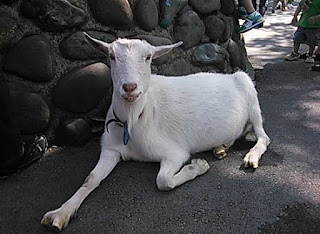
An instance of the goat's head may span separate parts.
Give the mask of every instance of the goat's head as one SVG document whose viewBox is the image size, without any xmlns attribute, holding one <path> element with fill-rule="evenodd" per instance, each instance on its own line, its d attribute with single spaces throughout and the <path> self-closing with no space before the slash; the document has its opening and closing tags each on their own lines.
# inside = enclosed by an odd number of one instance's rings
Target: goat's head
<svg viewBox="0 0 320 234">
<path fill-rule="evenodd" d="M 95 39 L 84 33 L 84 34 L 88 41 L 93 47 L 98 49 L 109 55 L 111 67 L 111 74 L 113 82 L 115 95 L 118 95 L 128 102 L 133 103 L 146 93 L 148 89 L 151 73 L 151 61 L 156 58 L 168 52 L 172 49 L 181 45 L 182 41 L 171 45 L 157 46 L 153 46 L 146 42 L 146 41 L 134 39 L 118 39 L 112 43 L 108 43 Z"/>
</svg>

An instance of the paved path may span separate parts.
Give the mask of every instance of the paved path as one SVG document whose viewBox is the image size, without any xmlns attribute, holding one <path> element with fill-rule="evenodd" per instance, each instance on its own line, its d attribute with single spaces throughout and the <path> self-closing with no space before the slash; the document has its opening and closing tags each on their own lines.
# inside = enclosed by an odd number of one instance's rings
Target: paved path
<svg viewBox="0 0 320 234">
<path fill-rule="evenodd" d="M 169 192 L 159 192 L 154 183 L 160 164 L 152 163 L 124 162 L 119 164 L 107 179 L 86 200 L 64 233 L 185 233 L 315 233 L 320 233 L 320 144 L 320 73 L 308 71 L 310 66 L 301 61 L 285 62 L 281 58 L 292 49 L 290 39 L 295 28 L 287 28 L 289 11 L 278 15 L 268 16 L 265 28 L 248 32 L 246 38 L 249 55 L 255 66 L 265 66 L 257 74 L 257 85 L 265 122 L 265 128 L 272 141 L 271 145 L 261 161 L 261 166 L 256 170 L 247 170 L 242 167 L 242 159 L 247 151 L 235 147 L 224 160 L 216 160 L 209 151 L 196 156 L 207 159 L 211 167 L 208 173 Z M 83 181 L 98 159 L 99 149 L 98 140 L 83 147 L 63 149 L 50 153 L 38 163 L 17 175 L 0 182 L 0 233 L 48 233 L 39 223 L 43 214 L 49 210 L 56 208 L 73 194 Z M 276 17 L 278 23 L 273 23 Z"/>
<path fill-rule="evenodd" d="M 294 33 L 297 28 L 293 26 L 289 25 L 292 19 L 292 17 L 296 8 L 292 9 L 288 9 L 285 11 L 278 10 L 277 9 L 275 13 L 271 13 L 271 5 L 272 1 L 270 1 L 267 13 L 266 12 L 264 27 L 259 29 L 254 29 L 244 34 L 245 38 L 247 51 L 250 57 L 251 62 L 257 67 L 261 67 L 268 63 L 273 63 L 283 61 L 284 55 L 291 53 L 293 46 L 293 42 L 292 38 Z M 307 47 L 302 44 L 301 49 L 302 53 L 307 51 Z M 295 7 L 298 5 L 295 1 L 294 3 Z"/>
</svg>

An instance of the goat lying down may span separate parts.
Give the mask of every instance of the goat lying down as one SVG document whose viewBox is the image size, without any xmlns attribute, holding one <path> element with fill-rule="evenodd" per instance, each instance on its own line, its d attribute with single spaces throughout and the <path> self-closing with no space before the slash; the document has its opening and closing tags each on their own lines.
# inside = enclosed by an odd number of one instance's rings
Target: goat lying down
<svg viewBox="0 0 320 234">
<path fill-rule="evenodd" d="M 182 44 L 181 42 L 175 44 L 155 47 L 145 41 L 137 40 L 119 39 L 110 44 L 97 40 L 85 34 L 88 41 L 95 47 L 109 54 L 110 58 L 113 87 L 112 103 L 107 114 L 105 130 L 101 140 L 101 152 L 99 161 L 95 167 L 90 173 L 82 186 L 74 195 L 59 208 L 45 214 L 42 220 L 42 224 L 59 231 L 66 227 L 70 219 L 78 209 L 84 200 L 114 168 L 120 160 L 133 160 L 151 162 L 160 162 L 160 170 L 156 179 L 157 187 L 161 190 L 170 190 L 206 172 L 210 166 L 204 159 L 193 159 L 189 165 L 184 165 L 192 153 L 209 150 L 224 144 L 229 146 L 246 132 L 251 124 L 257 138 L 257 143 L 244 157 L 244 166 L 257 168 L 261 155 L 266 151 L 269 139 L 263 128 L 261 113 L 256 90 L 250 78 L 244 72 L 238 72 L 234 74 L 223 74 L 201 73 L 179 77 L 167 77 L 151 74 L 151 60 Z"/>
</svg>

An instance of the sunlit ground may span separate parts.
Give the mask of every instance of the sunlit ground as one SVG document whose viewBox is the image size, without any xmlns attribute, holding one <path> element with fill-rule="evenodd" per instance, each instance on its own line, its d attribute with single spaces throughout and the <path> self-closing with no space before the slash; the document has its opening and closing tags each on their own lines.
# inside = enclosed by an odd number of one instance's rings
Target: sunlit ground
<svg viewBox="0 0 320 234">
<path fill-rule="evenodd" d="M 298 3 L 296 2 L 293 4 L 295 5 L 293 9 L 288 9 L 285 11 L 278 10 L 277 9 L 275 13 L 271 13 L 271 7 L 272 1 L 270 1 L 268 9 L 265 15 L 264 27 L 259 29 L 253 29 L 245 33 L 244 32 L 244 36 L 246 44 L 246 48 L 249 56 L 250 61 L 257 66 L 263 66 L 268 63 L 272 63 L 282 61 L 285 55 L 291 53 L 293 46 L 293 35 L 297 28 L 293 26 L 289 25 L 292 19 L 295 10 Z M 307 46 L 303 45 L 301 47 L 301 52 L 307 52 Z"/>
</svg>

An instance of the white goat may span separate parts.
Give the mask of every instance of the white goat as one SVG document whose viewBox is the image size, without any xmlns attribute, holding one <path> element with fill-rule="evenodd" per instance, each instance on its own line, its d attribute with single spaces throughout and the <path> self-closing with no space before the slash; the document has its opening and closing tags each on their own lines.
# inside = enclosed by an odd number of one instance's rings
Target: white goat
<svg viewBox="0 0 320 234">
<path fill-rule="evenodd" d="M 180 77 L 166 77 L 158 75 L 151 75 L 151 60 L 179 46 L 181 42 L 176 44 L 156 47 L 149 44 L 145 41 L 137 40 L 119 39 L 110 44 L 94 39 L 85 34 L 88 41 L 97 48 L 109 54 L 111 63 L 111 72 L 114 88 L 112 98 L 112 103 L 107 114 L 105 131 L 102 137 L 100 159 L 95 167 L 88 176 L 80 189 L 67 201 L 59 208 L 45 214 L 42 220 L 42 224 L 59 231 L 66 227 L 70 219 L 78 209 L 83 201 L 100 183 L 110 173 L 120 160 L 131 160 L 160 162 L 160 169 L 156 181 L 159 190 L 170 190 L 206 172 L 210 166 L 204 159 L 193 159 L 190 164 L 183 166 L 188 160 L 192 153 L 209 150 L 224 144 L 230 145 L 245 132 L 249 123 L 253 126 L 257 139 L 257 143 L 246 155 L 244 159 L 245 166 L 252 166 L 257 169 L 260 157 L 266 151 L 269 139 L 263 128 L 261 113 L 256 91 L 251 80 L 245 73 L 224 74 L 201 73 Z"/>
</svg>

